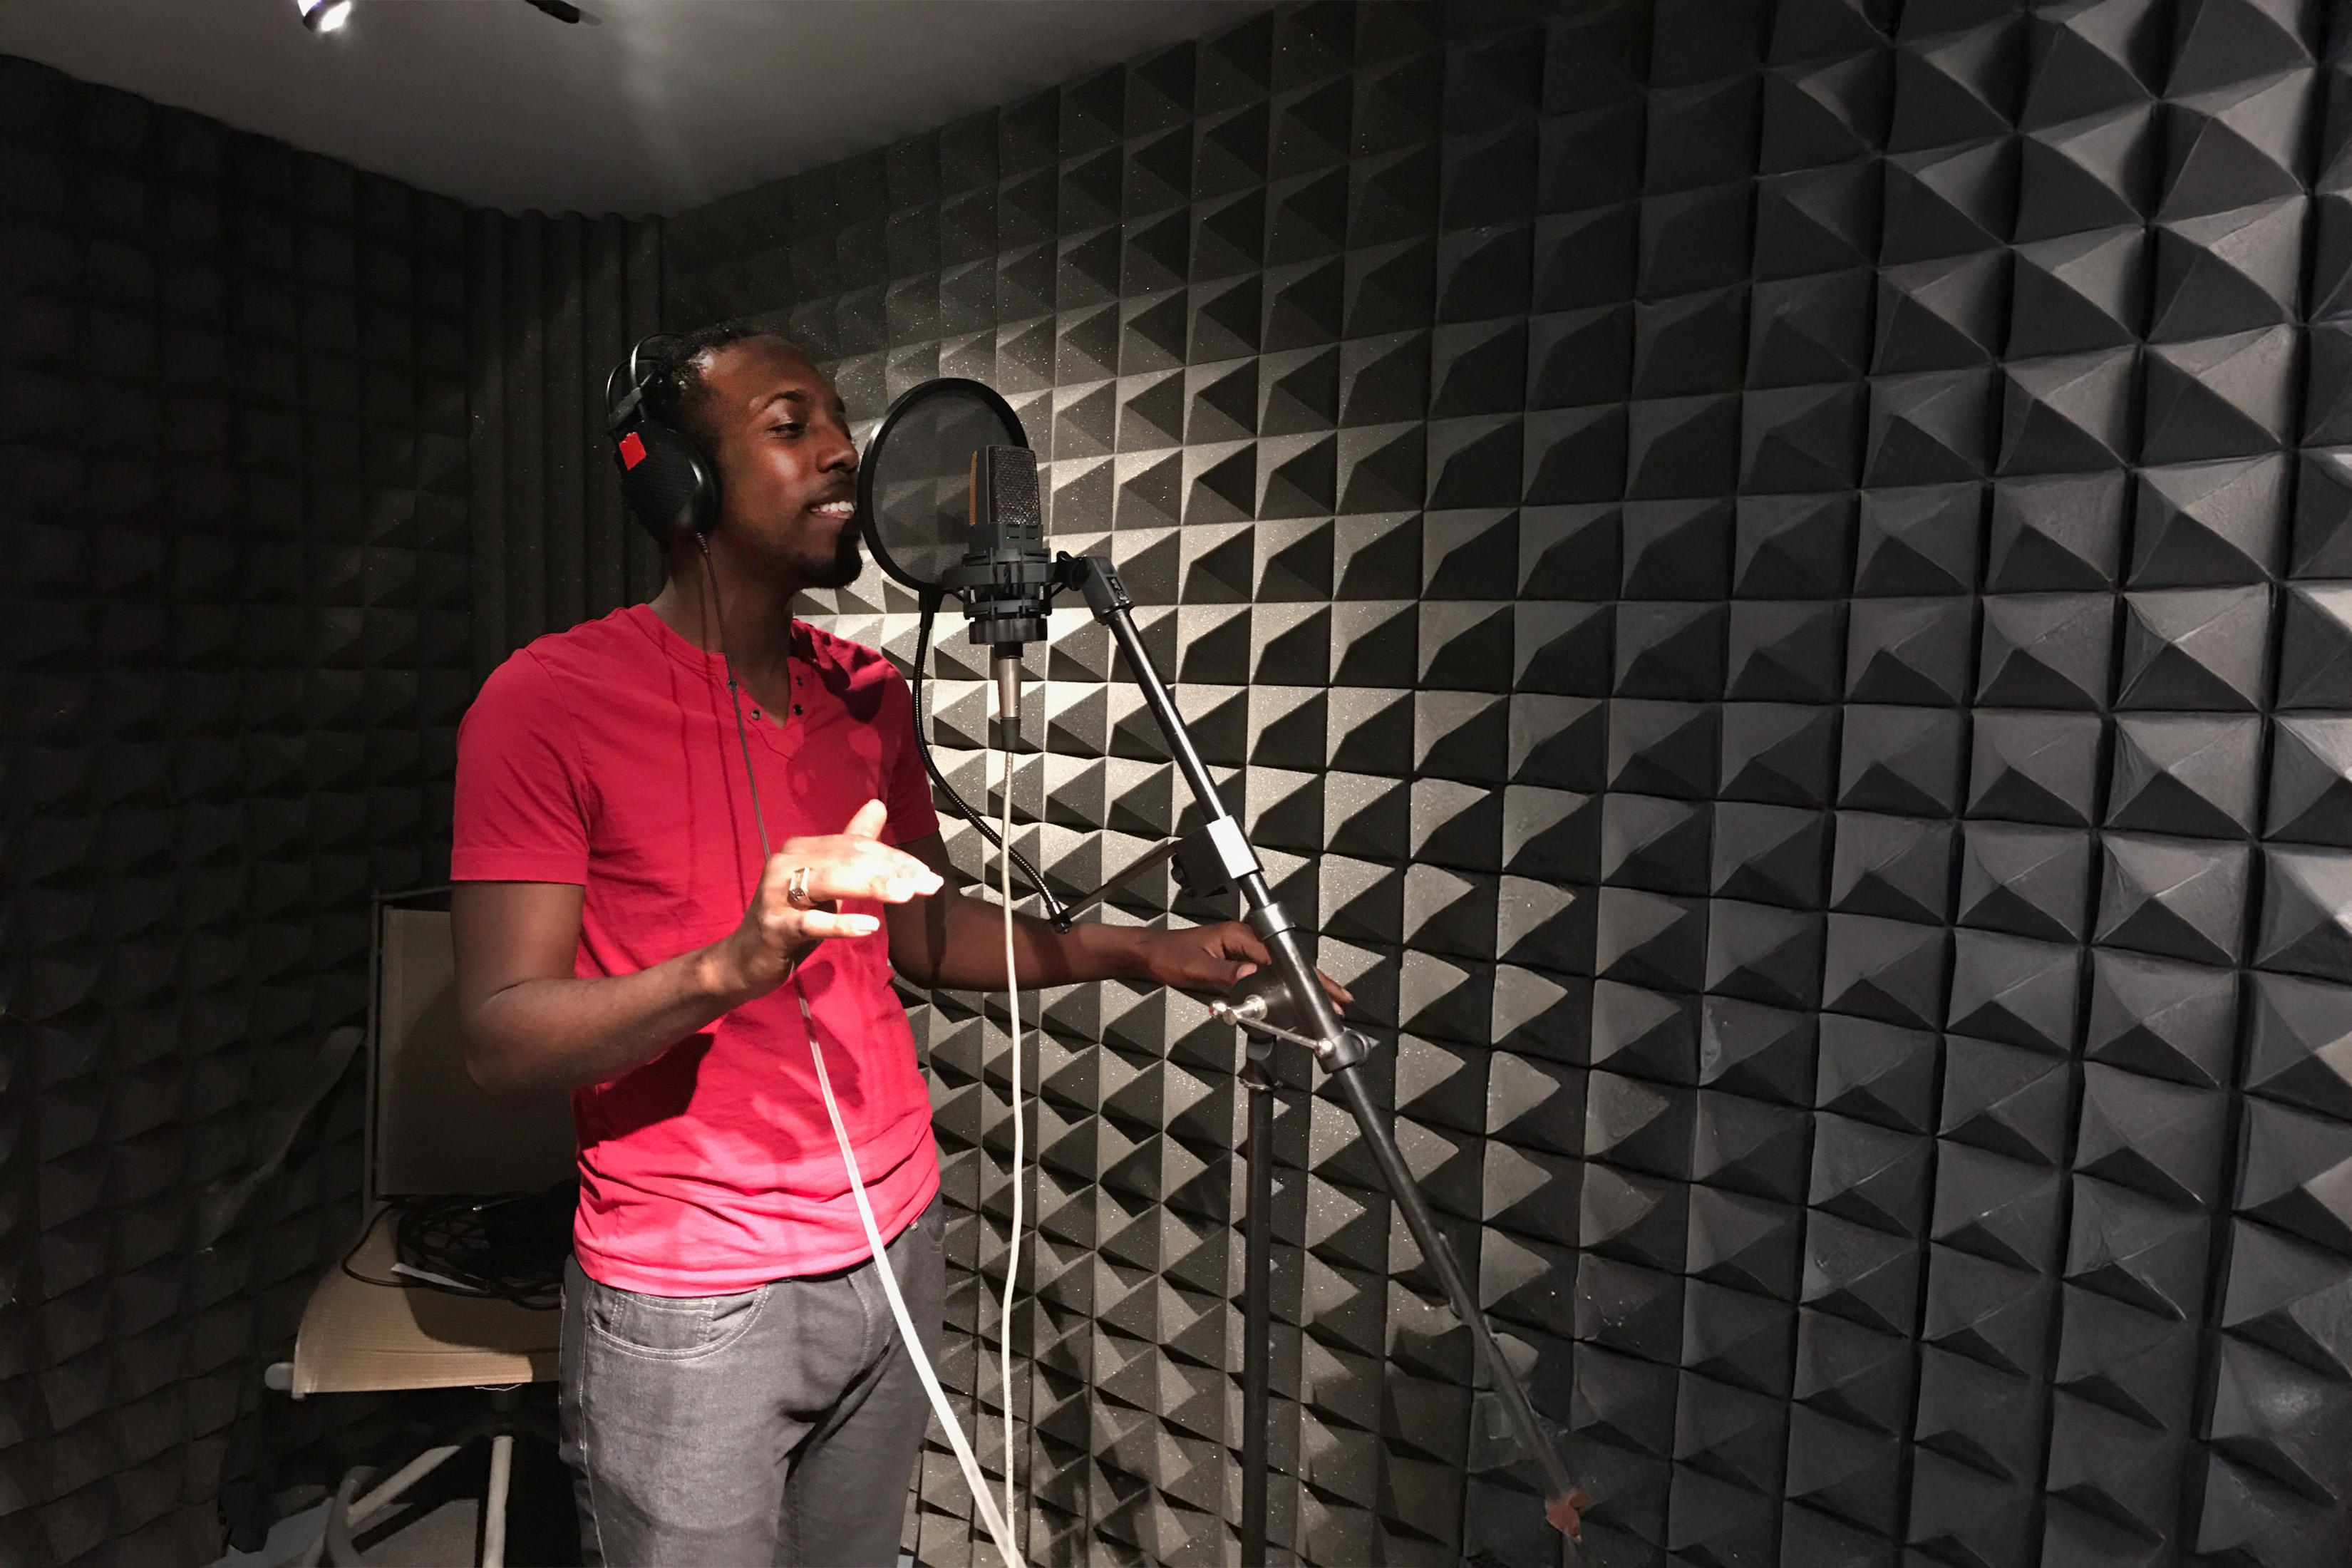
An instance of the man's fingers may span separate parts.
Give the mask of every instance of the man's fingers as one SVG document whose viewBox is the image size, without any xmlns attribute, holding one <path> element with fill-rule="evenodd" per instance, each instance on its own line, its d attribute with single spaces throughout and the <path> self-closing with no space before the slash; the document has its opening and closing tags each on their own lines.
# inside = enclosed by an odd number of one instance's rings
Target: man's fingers
<svg viewBox="0 0 2352 1568">
<path fill-rule="evenodd" d="M 859 854 L 843 862 L 814 868 L 809 879 L 811 898 L 822 901 L 842 899 L 871 899 L 888 903 L 901 903 L 939 891 L 943 883 L 937 872 L 916 858 L 896 851 L 881 850 Z"/>
<path fill-rule="evenodd" d="M 887 850 L 882 859 L 882 866 L 877 874 L 880 879 L 894 888 L 903 888 L 903 891 L 876 893 L 887 901 L 900 902 L 916 896 L 924 896 L 938 892 L 944 886 L 943 879 L 936 870 L 915 857 L 895 850 Z"/>
<path fill-rule="evenodd" d="M 1244 978 L 1257 968 L 1272 963 L 1272 956 L 1265 945 L 1252 928 L 1242 922 L 1230 922 L 1222 931 L 1223 946 L 1228 953 L 1237 954 L 1251 962 L 1240 966 L 1234 979 Z M 1352 993 L 1318 969 L 1316 975 L 1334 1004 L 1343 1007 L 1353 1001 Z"/>
<path fill-rule="evenodd" d="M 868 801 L 854 815 L 844 832 L 848 837 L 867 839 L 877 839 L 887 821 L 887 808 L 879 799 Z"/>
<path fill-rule="evenodd" d="M 927 870 L 922 878 L 901 872 L 886 872 L 868 879 L 862 895 L 886 903 L 906 903 L 915 898 L 935 892 L 940 885 L 938 877 Z"/>
<path fill-rule="evenodd" d="M 937 879 L 937 873 L 919 858 L 892 847 L 872 841 L 845 839 L 827 847 L 834 853 L 819 855 L 814 863 L 824 865 L 837 878 L 851 879 L 883 875 Z"/>
<path fill-rule="evenodd" d="M 897 904 L 938 892 L 944 884 L 939 874 L 918 858 L 871 840 L 840 836 L 829 838 L 794 841 L 772 858 L 762 879 L 763 890 L 772 897 L 787 898 L 792 875 L 804 867 L 808 872 L 803 890 L 810 902 L 827 902 L 844 899 L 871 899 Z"/>
<path fill-rule="evenodd" d="M 1255 931 L 1244 922 L 1228 922 L 1223 931 L 1223 944 L 1227 952 L 1237 953 L 1257 965 L 1271 963 L 1271 954 Z"/>
<path fill-rule="evenodd" d="M 818 910 L 803 914 L 801 921 L 801 933 L 807 938 L 820 940 L 839 937 L 861 937 L 873 934 L 881 928 L 878 917 L 861 913 L 846 913 Z"/>
<path fill-rule="evenodd" d="M 1197 984 L 1232 985 L 1272 963 L 1272 954 L 1255 931 L 1244 922 L 1234 921 L 1216 928 L 1214 952 L 1224 955 L 1223 963 L 1213 958 Z M 1353 1001 L 1352 993 L 1318 969 L 1316 976 L 1335 1005 L 1343 1008 Z"/>
</svg>

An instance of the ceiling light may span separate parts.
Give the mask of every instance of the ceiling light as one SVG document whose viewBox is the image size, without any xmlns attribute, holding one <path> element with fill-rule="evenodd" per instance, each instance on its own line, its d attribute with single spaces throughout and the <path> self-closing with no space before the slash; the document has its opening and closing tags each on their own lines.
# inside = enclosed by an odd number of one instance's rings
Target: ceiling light
<svg viewBox="0 0 2352 1568">
<path fill-rule="evenodd" d="M 349 19 L 353 0 L 295 0 L 304 26 L 316 33 L 331 33 L 340 29 Z"/>
</svg>

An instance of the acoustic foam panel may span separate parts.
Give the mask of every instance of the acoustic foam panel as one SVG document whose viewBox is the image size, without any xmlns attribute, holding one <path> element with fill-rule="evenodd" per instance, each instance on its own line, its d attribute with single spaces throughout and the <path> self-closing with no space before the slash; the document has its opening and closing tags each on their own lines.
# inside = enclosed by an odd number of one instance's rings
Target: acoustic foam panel
<svg viewBox="0 0 2352 1568">
<path fill-rule="evenodd" d="M 1207 752 L 1282 890 L 1381 1038 L 1377 1094 L 1595 1504 L 1585 1561 L 1604 1564 L 2317 1564 L 2346 1550 L 2352 1047 L 2352 96 L 2342 10 L 2277 0 L 1629 0 L 1622 5 L 1286 5 L 1265 18 L 678 219 L 665 233 L 670 321 L 761 312 L 825 360 L 861 419 L 929 375 L 977 374 L 1011 396 L 1045 458 L 1057 546 L 1118 558 Z M 1034 1552 L 1049 1562 L 1228 1562 L 1236 1549 L 1239 1343 L 1234 1043 L 1193 1002 L 1113 984 L 1047 994 L 1037 1056 L 1036 1303 L 1016 1325 Z M 1553 1561 L 1454 1327 L 1340 1112 L 1294 1063 L 1279 1130 L 1275 1540 L 1313 1563 Z M 1171 828 L 1182 797 L 1098 630 L 1066 614 L 1044 650 L 1013 795 L 1027 847 L 1076 889 Z M 994 1401 L 995 1321 L 975 1273 L 1002 1268 L 1010 1147 L 1002 1048 L 970 996 L 921 1000 L 957 1222 L 954 1381 Z M 932 671 L 947 766 L 979 799 L 985 671 L 952 640 Z M 908 1540 L 924 1563 L 976 1562 L 961 1483 L 934 1452 Z M 911 605 L 872 580 L 838 596 L 837 625 L 911 658 Z M 1165 879 L 1114 907 L 1150 919 Z"/>
<path fill-rule="evenodd" d="M 300 1081 L 328 1029 L 360 1019 L 366 1005 L 369 892 L 442 879 L 455 726 L 469 698 L 464 231 L 460 209 L 383 179 L 16 60 L 1 59 L 0 384 L 8 407 L 0 531 L 0 637 L 7 645 L 0 895 L 0 1559 L 12 1563 L 208 1562 L 217 1552 L 215 1492 L 255 1464 L 260 1361 L 276 1351 L 318 1269 L 345 1246 L 356 1223 L 357 1082 L 329 1102 L 318 1151 L 213 1246 L 195 1251 L 205 1189 L 257 1161 L 258 1110 Z M 358 1414 L 313 1405 L 289 1416 L 289 1448 Z M 324 1442 L 309 1456 L 321 1467 L 347 1451 Z"/>
</svg>

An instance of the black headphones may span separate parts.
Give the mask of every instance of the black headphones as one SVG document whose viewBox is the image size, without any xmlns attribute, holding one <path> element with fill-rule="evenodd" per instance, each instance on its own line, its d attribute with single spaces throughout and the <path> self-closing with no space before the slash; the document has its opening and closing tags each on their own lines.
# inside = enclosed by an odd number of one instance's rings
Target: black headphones
<svg viewBox="0 0 2352 1568">
<path fill-rule="evenodd" d="M 646 392 L 653 380 L 672 371 L 674 363 L 646 351 L 668 334 L 656 333 L 637 342 L 625 361 L 609 371 L 604 390 L 610 408 L 607 424 L 626 504 L 632 515 L 665 547 L 681 532 L 698 538 L 715 527 L 719 518 L 719 486 L 717 469 L 694 441 L 646 407 Z M 628 390 L 614 401 L 615 387 L 625 377 Z"/>
</svg>

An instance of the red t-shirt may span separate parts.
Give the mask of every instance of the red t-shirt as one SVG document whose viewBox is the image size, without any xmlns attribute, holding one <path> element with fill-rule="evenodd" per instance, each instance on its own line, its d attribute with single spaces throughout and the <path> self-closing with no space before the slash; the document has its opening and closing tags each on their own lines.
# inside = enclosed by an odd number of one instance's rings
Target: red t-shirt
<svg viewBox="0 0 2352 1568">
<path fill-rule="evenodd" d="M 719 940 L 740 925 L 761 868 L 760 840 L 723 667 L 640 604 L 529 644 L 490 675 L 459 728 L 452 867 L 454 879 L 573 883 L 584 887 L 577 977 L 627 975 Z M 870 1254 L 817 1082 L 798 1004 L 790 984 L 734 1010 L 636 1068 L 572 1094 L 582 1184 L 574 1242 L 584 1272 L 613 1287 L 668 1297 L 728 1293 L 854 1265 Z M 868 799 L 887 804 L 886 840 L 900 844 L 937 831 L 906 683 L 879 653 L 795 622 L 793 712 L 781 723 L 743 693 L 743 713 L 770 841 L 838 832 Z M 823 942 L 800 966 L 837 1101 L 886 1238 L 919 1216 L 940 1185 L 928 1089 L 903 1008 L 892 989 L 886 933 Z M 853 900 L 843 908 L 879 913 L 881 905 Z"/>
</svg>

